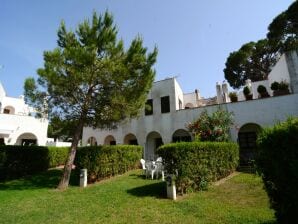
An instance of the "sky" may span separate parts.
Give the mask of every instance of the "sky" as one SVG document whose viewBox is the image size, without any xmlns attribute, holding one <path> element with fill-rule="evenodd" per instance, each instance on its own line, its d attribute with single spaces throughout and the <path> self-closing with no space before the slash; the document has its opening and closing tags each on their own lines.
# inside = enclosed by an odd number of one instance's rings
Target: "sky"
<svg viewBox="0 0 298 224">
<path fill-rule="evenodd" d="M 182 87 L 183 92 L 188 93 L 198 89 L 202 97 L 210 97 L 216 94 L 215 88 L 216 82 L 221 82 L 225 79 L 223 71 L 227 57 L 232 51 L 236 51 L 245 43 L 258 40 L 266 37 L 267 28 L 273 18 L 286 9 L 294 0 L 189 0 L 152 0 L 148 1 L 142 0 L 53 0 L 49 1 L 35 0 L 0 0 L 0 80 L 5 89 L 8 96 L 16 97 L 23 94 L 23 85 L 26 78 L 31 76 L 37 78 L 36 69 L 43 67 L 43 51 L 52 50 L 57 46 L 57 31 L 62 20 L 66 23 L 68 29 L 75 30 L 78 24 L 86 19 L 91 19 L 93 12 L 103 13 L 107 10 L 112 13 L 118 28 L 118 37 L 123 39 L 126 47 L 139 34 L 143 39 L 144 44 L 151 52 L 156 45 L 159 51 L 156 63 L 154 67 L 156 71 L 156 81 L 175 76 Z"/>
</svg>

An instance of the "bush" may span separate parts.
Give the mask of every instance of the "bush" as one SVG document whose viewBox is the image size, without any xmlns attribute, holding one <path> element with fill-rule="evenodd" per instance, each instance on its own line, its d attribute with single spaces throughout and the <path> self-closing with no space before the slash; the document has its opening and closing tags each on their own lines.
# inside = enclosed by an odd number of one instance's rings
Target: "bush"
<svg viewBox="0 0 298 224">
<path fill-rule="evenodd" d="M 243 94 L 246 96 L 250 95 L 251 93 L 251 91 L 249 87 L 247 86 L 245 86 L 243 90 Z"/>
<path fill-rule="evenodd" d="M 264 93 L 267 93 L 267 90 L 265 86 L 263 85 L 259 85 L 257 88 L 258 93 L 260 94 Z"/>
<path fill-rule="evenodd" d="M 275 83 L 274 81 L 271 85 L 271 90 L 275 91 L 279 89 L 279 83 L 275 81 Z"/>
<path fill-rule="evenodd" d="M 69 150 L 69 148 L 65 147 L 55 147 L 33 146 L 22 146 L 9 145 L 5 146 L 0 146 L 0 180 L 13 179 L 21 177 L 27 175 L 29 175 L 44 171 L 51 167 L 55 167 L 63 164 L 66 160 Z"/>
<path fill-rule="evenodd" d="M 85 168 L 88 172 L 88 182 L 94 182 L 101 179 L 112 176 L 124 173 L 129 170 L 134 169 L 139 167 L 139 161 L 142 157 L 143 151 L 141 146 L 129 145 L 118 145 L 114 146 L 100 146 L 82 147 L 77 150 L 76 158 L 75 159 L 76 171 L 79 172 L 79 170 Z"/>
<path fill-rule="evenodd" d="M 298 208 L 298 136 L 298 118 L 292 118 L 283 123 L 278 124 L 271 128 L 264 129 L 258 138 L 258 152 L 257 163 L 258 169 L 262 176 L 266 190 L 269 196 L 271 205 L 275 212 L 275 214 L 279 223 L 293 223 L 293 221 L 297 220 Z"/>
<path fill-rule="evenodd" d="M 60 165 L 64 165 L 66 161 L 70 148 L 71 147 L 48 147 L 49 159 L 49 167 L 56 167 Z"/>
<path fill-rule="evenodd" d="M 186 142 L 184 143 L 174 143 L 161 146 L 157 152 L 163 159 L 166 171 L 170 174 L 176 174 L 176 184 L 178 192 L 183 194 L 189 191 L 198 190 L 204 190 L 209 182 L 225 177 L 235 170 L 238 164 L 239 156 L 239 151 L 238 144 L 234 143 L 220 142 Z"/>
<path fill-rule="evenodd" d="M 231 100 L 231 102 L 237 102 L 238 101 L 238 97 L 236 92 L 231 92 L 230 91 L 229 96 Z"/>
<path fill-rule="evenodd" d="M 18 178 L 26 175 L 33 174 L 38 172 L 47 170 L 49 166 L 48 150 L 46 147 L 36 146 L 0 146 L 0 171 L 1 169 L 0 176 L 1 180 Z"/>
<path fill-rule="evenodd" d="M 194 135 L 196 140 L 203 141 L 228 141 L 230 137 L 229 134 L 231 125 L 233 124 L 233 113 L 220 108 L 218 108 L 218 110 L 214 112 L 210 115 L 208 114 L 207 110 L 205 110 L 200 114 L 199 118 L 192 122 L 187 125 L 188 130 Z"/>
</svg>

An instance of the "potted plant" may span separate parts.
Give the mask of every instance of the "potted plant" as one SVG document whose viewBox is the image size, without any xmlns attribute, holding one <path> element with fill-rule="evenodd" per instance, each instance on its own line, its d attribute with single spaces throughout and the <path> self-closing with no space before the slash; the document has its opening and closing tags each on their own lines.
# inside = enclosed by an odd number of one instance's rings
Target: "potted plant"
<svg viewBox="0 0 298 224">
<path fill-rule="evenodd" d="M 231 100 L 231 102 L 237 102 L 238 101 L 238 97 L 236 92 L 231 92 L 230 91 L 229 96 Z"/>
<path fill-rule="evenodd" d="M 259 85 L 257 89 L 257 90 L 259 94 L 259 98 L 263 98 L 268 97 L 270 96 L 267 91 L 266 87 L 262 85 Z"/>
<path fill-rule="evenodd" d="M 249 87 L 247 86 L 245 86 L 243 90 L 243 93 L 247 101 L 248 100 L 252 100 L 253 98 L 253 96 Z"/>
<path fill-rule="evenodd" d="M 289 94 L 289 85 L 286 81 L 282 81 L 279 83 L 275 81 L 271 84 L 271 88 L 273 91 L 273 95 L 276 96 L 284 95 Z"/>
</svg>

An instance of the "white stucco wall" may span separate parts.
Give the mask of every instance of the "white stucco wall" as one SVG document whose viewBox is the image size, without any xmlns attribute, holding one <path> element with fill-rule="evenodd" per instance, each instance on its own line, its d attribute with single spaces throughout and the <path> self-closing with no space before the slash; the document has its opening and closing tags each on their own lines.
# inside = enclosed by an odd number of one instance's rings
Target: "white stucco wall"
<svg viewBox="0 0 298 224">
<path fill-rule="evenodd" d="M 47 119 L 37 119 L 33 117 L 20 115 L 2 114 L 0 114 L 0 136 L 5 137 L 5 142 L 6 144 L 10 144 L 12 145 L 17 144 L 17 140 L 21 135 L 26 133 L 30 133 L 36 136 L 38 145 L 46 145 L 47 137 L 47 131 L 48 123 Z"/>
<path fill-rule="evenodd" d="M 276 81 L 278 82 L 285 81 L 288 83 L 290 83 L 290 78 L 285 54 L 283 54 L 275 65 L 272 69 L 273 70 L 269 73 L 268 78 L 269 83 L 268 83 L 270 91 L 271 84 Z"/>
<path fill-rule="evenodd" d="M 171 78 L 154 83 L 153 87 L 148 95 L 148 99 L 153 99 L 153 115 L 146 116 L 142 112 L 140 117 L 132 120 L 126 123 L 121 124 L 118 129 L 112 130 L 103 130 L 84 127 L 83 134 L 82 144 L 86 146 L 88 138 L 95 137 L 98 144 L 104 144 L 104 140 L 107 136 L 112 135 L 118 144 L 123 144 L 125 136 L 129 134 L 135 135 L 139 144 L 145 148 L 145 159 L 152 159 L 154 144 L 154 138 L 161 136 L 163 143 L 167 143 L 172 142 L 173 135 L 176 131 L 181 129 L 185 130 L 188 123 L 193 121 L 198 118 L 203 110 L 207 110 L 210 114 L 220 107 L 234 114 L 234 124 L 231 130 L 231 137 L 233 141 L 237 141 L 238 137 L 238 132 L 243 125 L 252 123 L 262 127 L 270 126 L 285 120 L 291 116 L 298 116 L 298 93 L 287 95 L 258 99 L 257 86 L 264 85 L 271 96 L 272 94 L 268 80 L 261 81 L 252 83 L 253 100 L 247 101 L 243 101 L 232 103 L 223 103 L 218 105 L 204 106 L 185 110 L 179 110 L 178 98 L 183 96 L 184 104 L 193 100 L 194 94 L 183 94 L 181 89 L 175 78 Z M 171 112 L 162 114 L 160 110 L 160 96 L 170 96 Z M 275 73 L 286 71 L 282 61 L 276 66 L 280 67 L 272 70 L 274 79 L 282 77 L 282 80 L 286 80 L 284 75 L 279 75 Z M 241 100 L 245 100 L 241 90 L 239 94 Z M 295 60 L 292 67 L 296 68 Z M 290 76 L 296 77 L 296 72 L 294 76 L 291 72 Z"/>
<path fill-rule="evenodd" d="M 2 91 L 1 105 L 0 116 L 0 138 L 4 138 L 5 144 L 13 145 L 20 144 L 21 139 L 32 138 L 37 139 L 37 145 L 46 145 L 47 140 L 47 136 L 48 120 L 44 118 L 40 119 L 34 118 L 36 117 L 29 116 L 29 113 L 34 112 L 32 108 L 25 104 L 23 96 L 18 97 L 20 98 L 9 97 L 5 95 L 4 87 Z M 10 108 L 10 114 L 3 114 L 5 108 Z M 18 137 L 23 136 L 20 138 Z"/>
</svg>

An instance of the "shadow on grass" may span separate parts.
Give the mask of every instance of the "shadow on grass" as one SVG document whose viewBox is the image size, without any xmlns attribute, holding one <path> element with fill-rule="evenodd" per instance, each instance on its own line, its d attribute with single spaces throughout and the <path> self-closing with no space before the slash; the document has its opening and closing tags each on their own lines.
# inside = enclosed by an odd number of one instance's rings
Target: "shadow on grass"
<svg viewBox="0 0 298 224">
<path fill-rule="evenodd" d="M 0 183 L 0 190 L 18 190 L 39 189 L 52 189 L 57 187 L 59 182 L 62 175 L 62 170 L 60 169 L 52 169 L 45 172 L 34 175 L 27 176 L 19 179 L 13 180 L 8 181 L 3 183 Z M 74 171 L 73 170 L 71 174 L 70 185 L 78 185 L 78 179 L 74 177 L 78 174 Z"/>
<path fill-rule="evenodd" d="M 162 198 L 166 198 L 166 184 L 165 182 L 161 182 L 159 183 L 155 183 L 147 185 L 142 186 L 127 190 L 127 193 L 139 197 L 149 197 Z"/>
</svg>

